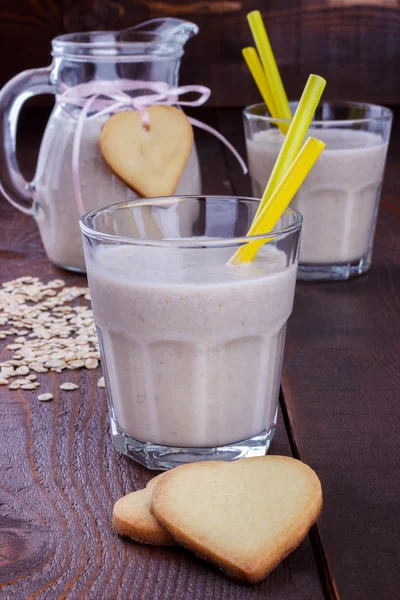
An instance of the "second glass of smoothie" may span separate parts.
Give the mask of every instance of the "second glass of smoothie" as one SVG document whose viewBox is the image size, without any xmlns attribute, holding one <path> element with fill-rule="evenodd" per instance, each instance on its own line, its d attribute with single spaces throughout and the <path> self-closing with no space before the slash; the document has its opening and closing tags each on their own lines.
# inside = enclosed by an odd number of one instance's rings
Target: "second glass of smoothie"
<svg viewBox="0 0 400 600">
<path fill-rule="evenodd" d="M 318 108 L 309 134 L 323 141 L 327 146 L 291 203 L 304 217 L 298 277 L 305 280 L 329 280 L 346 279 L 365 273 L 370 268 L 374 234 L 393 113 L 385 107 L 351 102 L 324 102 Z M 247 107 L 244 112 L 244 121 L 249 167 L 254 195 L 260 198 L 273 168 L 284 138 L 278 127 L 278 122 L 270 116 L 264 104 Z M 290 103 L 293 114 L 297 103 Z"/>
<path fill-rule="evenodd" d="M 117 449 L 152 469 L 166 469 L 186 462 L 211 459 L 231 460 L 266 454 L 275 429 L 286 324 L 293 305 L 302 217 L 295 211 L 287 208 L 274 232 L 252 238 L 245 238 L 258 206 L 257 199 L 228 197 L 173 197 L 112 205 L 86 214 L 81 220 L 86 264 L 109 401 L 112 438 Z M 252 263 L 230 266 L 226 263 L 237 249 L 252 239 L 266 239 Z"/>
</svg>

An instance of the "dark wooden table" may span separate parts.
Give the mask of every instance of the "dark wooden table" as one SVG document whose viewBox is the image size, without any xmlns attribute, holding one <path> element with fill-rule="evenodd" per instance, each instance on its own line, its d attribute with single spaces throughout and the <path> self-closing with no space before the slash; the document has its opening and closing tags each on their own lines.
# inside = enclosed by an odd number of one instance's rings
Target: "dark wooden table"
<svg viewBox="0 0 400 600">
<path fill-rule="evenodd" d="M 280 418 L 271 452 L 299 457 L 312 466 L 321 478 L 325 500 L 323 514 L 307 539 L 262 583 L 253 587 L 239 586 L 182 549 L 147 548 L 119 538 L 111 529 L 112 504 L 122 495 L 145 484 L 151 474 L 114 450 L 109 439 L 105 393 L 96 386 L 101 370 L 39 375 L 41 390 L 54 392 L 54 402 L 39 403 L 36 392 L 0 388 L 0 599 L 127 599 L 192 600 L 287 599 L 396 600 L 399 596 L 400 403 L 399 398 L 400 300 L 399 179 L 400 163 L 399 123 L 395 122 L 378 225 L 373 266 L 368 275 L 346 283 L 298 284 L 294 312 L 289 322 L 283 374 Z M 61 276 L 68 284 L 85 283 L 85 278 L 58 270 L 47 262 L 35 222 L 1 201 L 0 283 L 28 273 L 44 280 Z M 249 194 L 249 183 L 218 141 L 201 132 L 197 136 L 206 193 Z M 27 113 L 21 125 L 20 158 L 25 170 L 32 174 L 45 115 L 38 111 Z M 239 110 L 198 111 L 195 115 L 218 127 L 244 151 Z M 72 375 L 81 386 L 77 392 L 61 392 L 57 386 Z M 8 357 L 7 350 L 1 350 L 0 359 Z"/>
</svg>

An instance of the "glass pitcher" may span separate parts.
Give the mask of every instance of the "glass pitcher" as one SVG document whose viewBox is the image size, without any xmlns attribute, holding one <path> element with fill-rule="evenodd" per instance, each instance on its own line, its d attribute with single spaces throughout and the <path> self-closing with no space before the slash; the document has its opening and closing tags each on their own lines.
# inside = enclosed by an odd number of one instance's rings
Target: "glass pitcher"
<svg viewBox="0 0 400 600">
<path fill-rule="evenodd" d="M 45 131 L 40 149 L 36 174 L 32 182 L 26 182 L 19 169 L 16 157 L 16 136 L 18 115 L 23 102 L 30 96 L 47 93 L 58 94 L 79 84 L 101 80 L 111 82 L 120 80 L 164 82 L 171 86 L 178 85 L 180 61 L 186 41 L 198 32 L 198 25 L 177 19 L 168 18 L 152 20 L 120 32 L 107 31 L 67 34 L 55 38 L 52 43 L 53 63 L 48 67 L 26 71 L 13 78 L 0 92 L 0 188 L 7 200 L 17 208 L 36 219 L 48 258 L 56 265 L 75 271 L 85 271 L 85 264 L 78 222 L 80 215 L 73 188 L 72 165 L 72 151 L 78 116 L 82 108 L 69 106 L 56 102 Z M 135 199 L 137 194 L 112 173 L 101 157 L 98 143 L 101 127 L 110 115 L 97 116 L 92 111 L 84 124 L 80 143 L 79 182 L 85 212 L 105 204 Z M 201 191 L 200 171 L 196 150 L 194 146 L 176 190 L 176 194 L 199 195 Z M 148 91 L 129 92 L 131 97 Z"/>
</svg>

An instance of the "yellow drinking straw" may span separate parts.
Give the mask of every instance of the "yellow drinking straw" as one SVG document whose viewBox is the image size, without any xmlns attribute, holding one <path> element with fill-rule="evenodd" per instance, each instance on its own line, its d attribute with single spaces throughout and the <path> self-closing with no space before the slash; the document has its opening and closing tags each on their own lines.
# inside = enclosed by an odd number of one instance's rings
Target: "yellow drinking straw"
<svg viewBox="0 0 400 600">
<path fill-rule="evenodd" d="M 299 102 L 295 113 L 268 182 L 257 212 L 256 217 L 261 213 L 275 189 L 287 171 L 300 150 L 310 125 L 321 96 L 326 84 L 326 80 L 319 76 L 314 74 L 310 75 Z"/>
<path fill-rule="evenodd" d="M 250 28 L 266 75 L 271 92 L 278 118 L 290 120 L 292 115 L 285 91 L 269 40 L 265 28 L 260 12 L 256 10 L 248 13 L 247 17 Z"/>
<path fill-rule="evenodd" d="M 242 50 L 242 54 L 250 71 L 262 97 L 269 111 L 270 115 L 274 118 L 279 118 L 279 115 L 277 114 L 269 84 L 258 55 L 254 47 L 247 47 Z"/>
<path fill-rule="evenodd" d="M 325 146 L 323 142 L 314 138 L 308 138 L 308 139 L 299 153 L 269 199 L 268 203 L 264 207 L 259 216 L 255 218 L 247 236 L 261 235 L 271 231 L 276 225 L 284 211 L 298 190 L 323 150 Z M 228 262 L 229 266 L 251 261 L 254 257 L 262 245 L 269 240 L 264 239 L 248 243 L 239 249 Z M 264 193 L 263 200 L 267 190 Z"/>
</svg>

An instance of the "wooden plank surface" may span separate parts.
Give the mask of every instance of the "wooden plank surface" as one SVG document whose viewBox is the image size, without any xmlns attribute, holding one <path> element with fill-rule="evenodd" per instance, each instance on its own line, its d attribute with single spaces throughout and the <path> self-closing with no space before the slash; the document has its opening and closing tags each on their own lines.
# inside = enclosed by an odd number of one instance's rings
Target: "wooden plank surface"
<svg viewBox="0 0 400 600">
<path fill-rule="evenodd" d="M 101 372 L 97 370 L 38 375 L 42 385 L 39 392 L 50 391 L 56 396 L 53 402 L 39 403 L 36 392 L 10 391 L 4 385 L 0 389 L 0 598 L 8 600 L 43 599 L 60 599 L 183 600 L 243 600 L 260 599 L 320 600 L 324 598 L 309 538 L 261 584 L 251 587 L 237 585 L 212 568 L 183 550 L 150 548 L 123 540 L 111 531 L 111 512 L 114 501 L 127 492 L 144 486 L 151 475 L 148 471 L 115 451 L 109 438 L 105 395 L 96 385 Z M 2 200 L 0 207 L 0 283 L 25 274 L 38 276 L 44 280 L 61 277 L 70 284 L 87 283 L 83 276 L 69 274 L 51 266 L 46 259 L 34 221 L 18 212 Z M 198 145 L 205 178 L 205 193 L 229 193 L 231 188 L 226 160 L 220 144 L 201 131 L 198 135 Z M 36 112 L 28 114 L 21 126 L 21 159 L 26 173 L 31 173 L 42 126 Z M 291 450 L 281 415 L 271 452 L 290 455 Z M 63 392 L 58 389 L 59 383 L 66 380 L 79 382 L 79 392 Z M 199 117 L 216 124 L 216 116 L 205 110 Z M 0 361 L 8 356 L 1 342 Z"/>
<path fill-rule="evenodd" d="M 400 134 L 399 112 L 395 122 L 377 231 L 373 265 L 369 274 L 352 282 L 314 285 L 298 284 L 295 305 L 288 332 L 283 381 L 283 388 L 295 447 L 301 458 L 320 473 L 325 497 L 325 509 L 319 523 L 322 543 L 331 565 L 341 600 L 360 600 L 380 598 L 394 600 L 399 597 L 400 569 L 399 541 L 400 537 L 400 406 L 399 399 L 400 377 L 399 361 L 400 345 L 400 214 L 399 206 Z"/>
<path fill-rule="evenodd" d="M 395 76 L 400 67 L 400 2 L 367 1 L 349 4 L 343 1 L 317 0 L 272 0 L 256 3 L 251 0 L 193 0 L 185 2 L 181 0 L 30 0 L 0 0 L 0 49 L 7 58 L 0 63 L 0 87 L 12 76 L 25 69 L 46 66 L 51 62 L 50 43 L 52 38 L 66 32 L 108 29 L 124 29 L 151 18 L 170 16 L 195 21 L 200 27 L 200 34 L 187 44 L 181 70 L 181 84 L 205 84 L 212 89 L 211 106 L 242 106 L 259 101 L 259 96 L 241 56 L 241 48 L 253 43 L 246 19 L 246 13 L 258 7 L 263 14 L 287 91 L 292 100 L 298 98 L 309 74 L 313 72 L 328 78 L 325 99 L 347 99 L 383 103 L 400 103 L 400 78 Z"/>
<path fill-rule="evenodd" d="M 399 596 L 400 540 L 400 408 L 399 399 L 400 377 L 399 361 L 400 341 L 400 230 L 399 186 L 400 182 L 400 111 L 396 110 L 376 237 L 373 265 L 369 274 L 349 282 L 311 284 L 298 282 L 293 315 L 289 320 L 283 369 L 284 406 L 294 454 L 314 468 L 321 478 L 324 495 L 324 507 L 314 539 L 314 551 L 318 551 L 319 536 L 322 543 L 320 561 L 325 562 L 326 586 L 333 595 L 336 587 L 341 600 L 396 600 Z M 244 146 L 240 118 L 236 111 L 223 110 L 218 112 L 221 131 L 244 153 Z M 227 154 L 227 158 L 235 192 L 245 194 L 249 189 L 245 178 L 241 176 L 234 160 Z"/>
</svg>

